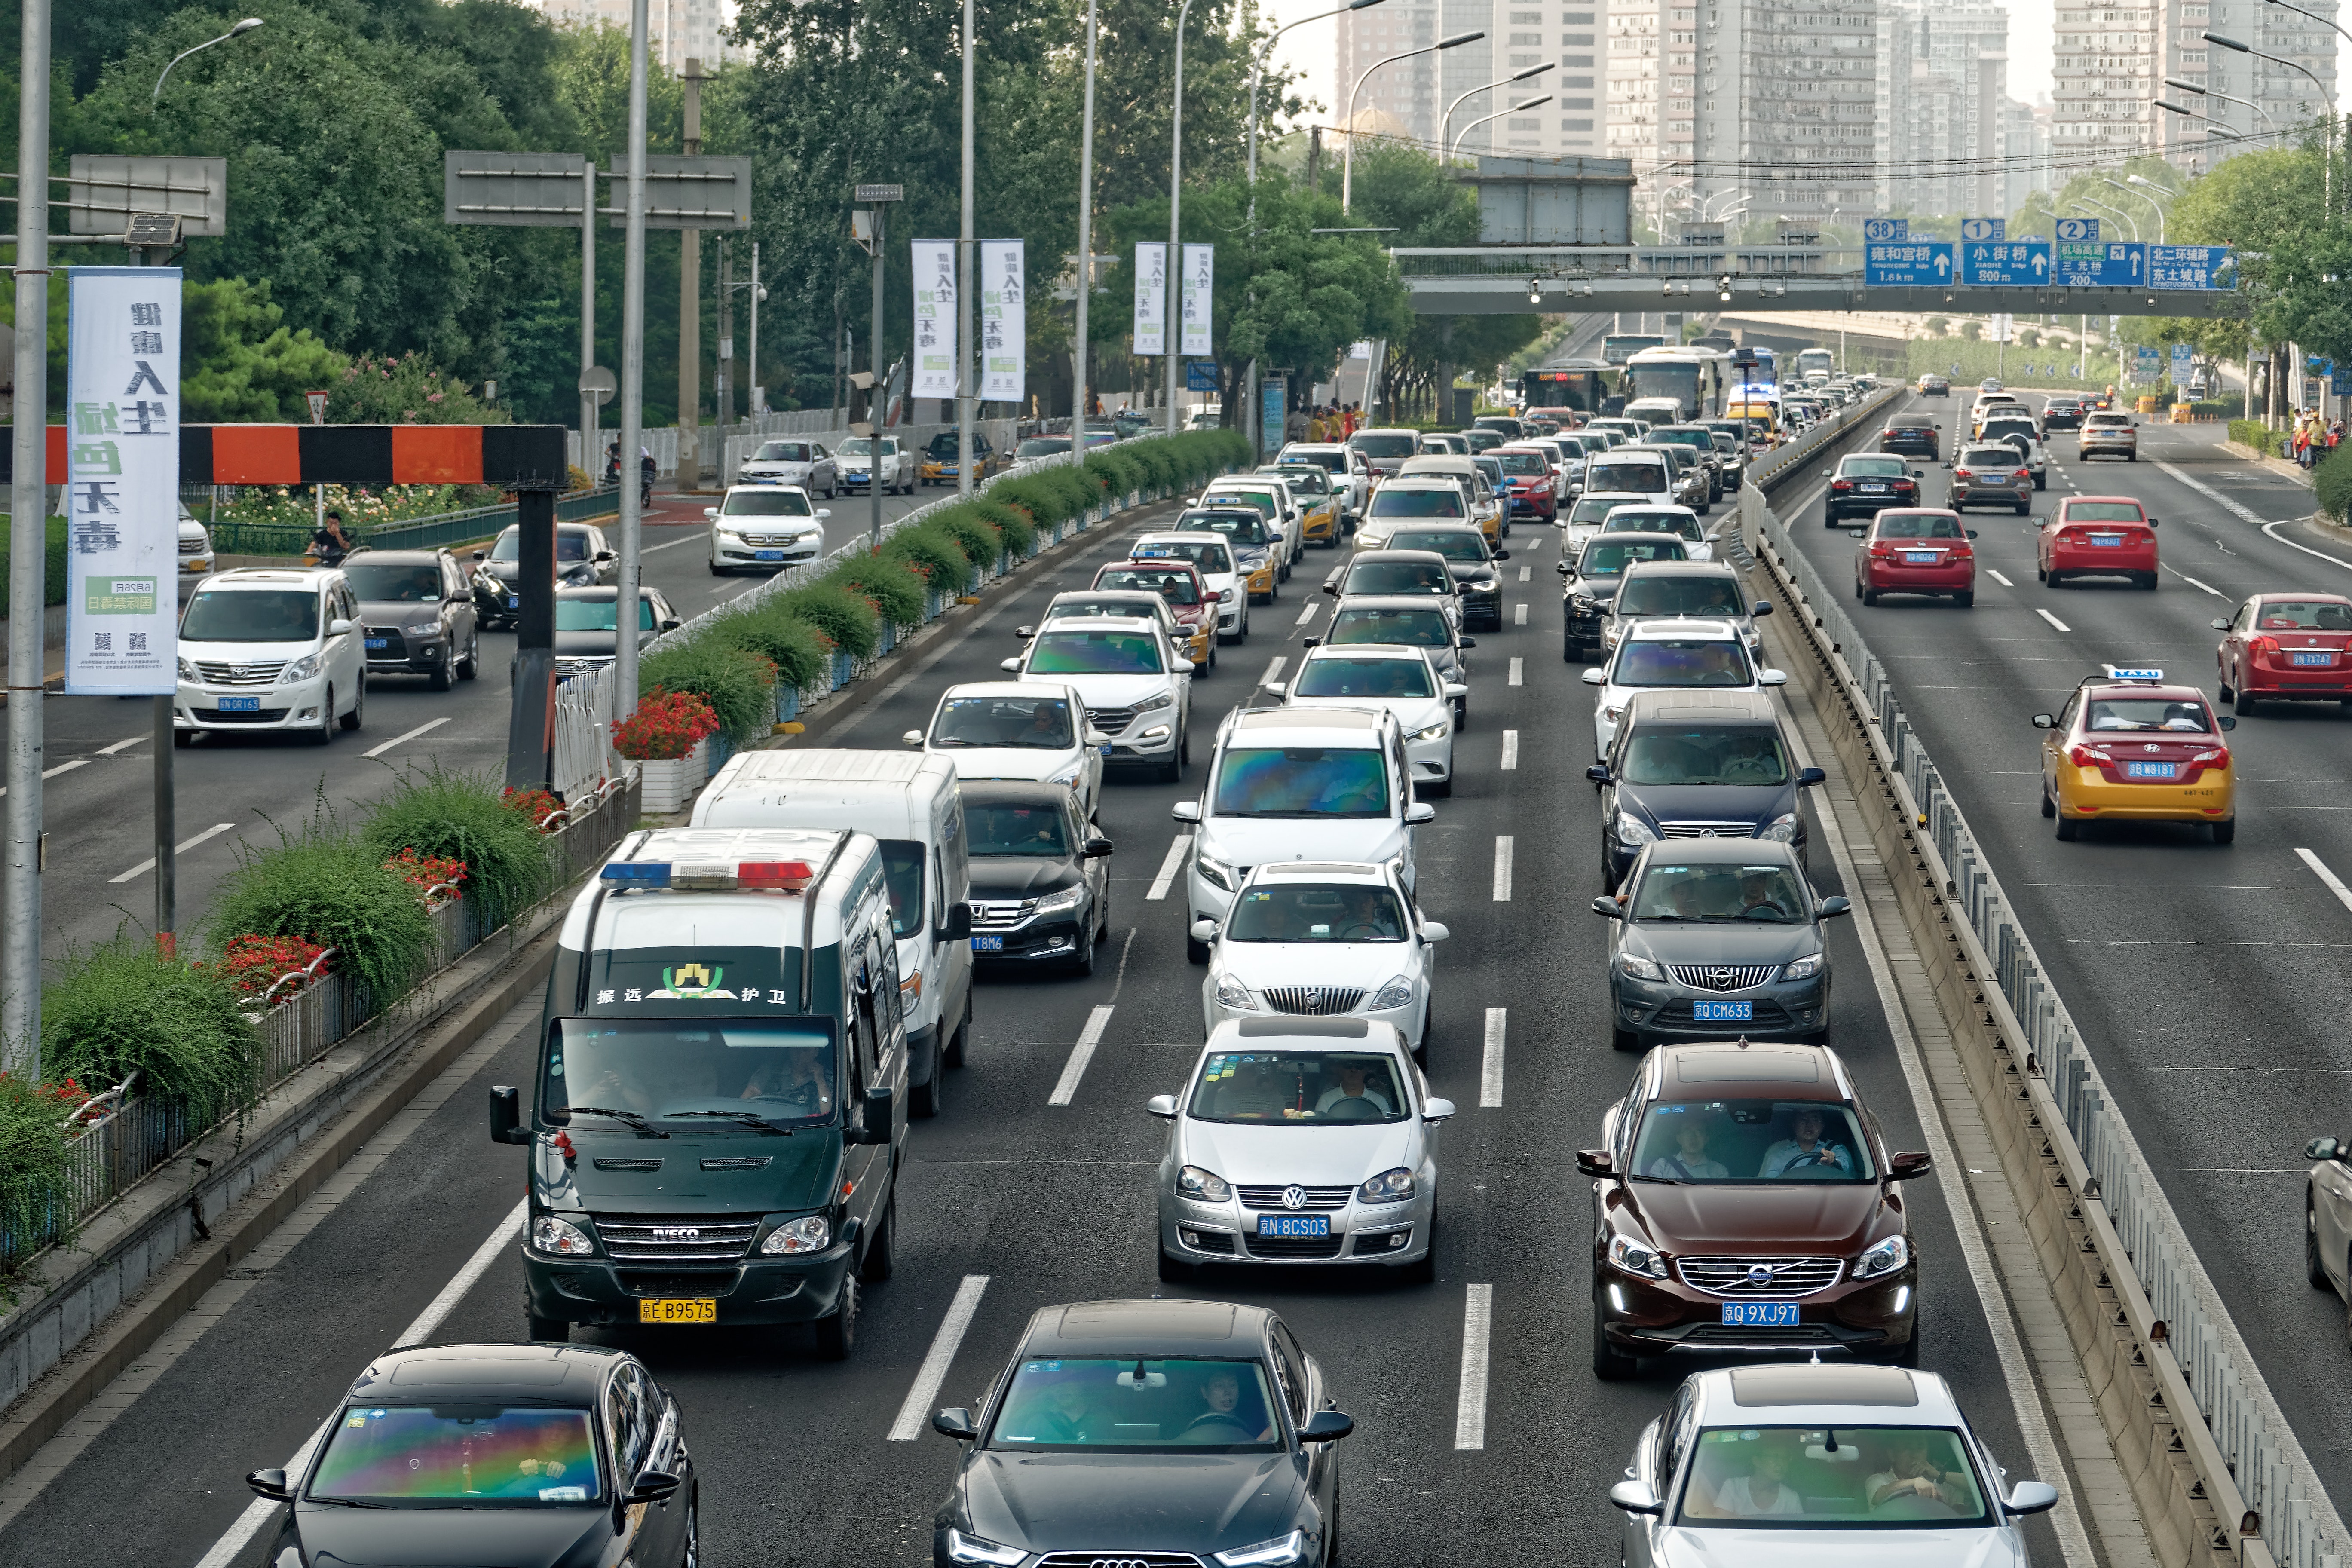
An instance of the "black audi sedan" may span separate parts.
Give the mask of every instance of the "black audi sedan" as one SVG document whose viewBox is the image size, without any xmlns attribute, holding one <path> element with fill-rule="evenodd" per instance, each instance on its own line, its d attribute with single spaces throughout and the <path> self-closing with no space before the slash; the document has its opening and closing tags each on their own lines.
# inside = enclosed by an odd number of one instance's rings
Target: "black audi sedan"
<svg viewBox="0 0 2352 1568">
<path fill-rule="evenodd" d="M 552 1568 L 573 1564 L 695 1564 L 698 1560 L 697 1475 L 681 1434 L 679 1407 L 640 1362 L 624 1352 L 594 1347 L 521 1343 L 439 1345 L 391 1352 L 375 1359 L 354 1381 L 341 1406 L 294 1474 L 276 1468 L 251 1473 L 247 1484 L 260 1496 L 290 1504 L 265 1562 L 309 1563 L 499 1563 L 510 1568 Z"/>
<path fill-rule="evenodd" d="M 1390 539 L 1391 550 L 1433 552 L 1444 557 L 1460 595 L 1465 629 L 1482 629 L 1499 632 L 1504 626 L 1502 585 L 1497 564 L 1509 559 L 1510 552 L 1492 547 L 1480 526 L 1465 523 L 1399 527 Z"/>
<path fill-rule="evenodd" d="M 968 847 L 973 959 L 982 968 L 1045 963 L 1091 974 L 1098 943 L 1108 934 L 1108 858 L 1114 846 L 1087 821 L 1082 797 L 1059 783 L 1003 780 L 965 780 L 961 789 Z"/>
<path fill-rule="evenodd" d="M 1150 1299 L 1060 1305 L 1039 1310 L 979 1410 L 940 1409 L 932 1428 L 966 1445 L 951 1490 L 934 1518 L 934 1568 L 1023 1568 L 1111 1561 L 1252 1568 L 1322 1568 L 1338 1561 L 1338 1467 L 1330 1444 L 1352 1432 L 1352 1420 L 1334 1408 L 1321 1367 L 1278 1318 L 1265 1309 L 1213 1301 Z"/>
</svg>

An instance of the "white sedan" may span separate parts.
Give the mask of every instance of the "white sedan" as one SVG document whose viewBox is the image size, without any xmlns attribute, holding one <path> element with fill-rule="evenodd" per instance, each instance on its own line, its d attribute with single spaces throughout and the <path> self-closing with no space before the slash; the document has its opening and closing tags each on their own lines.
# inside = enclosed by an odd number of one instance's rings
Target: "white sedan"
<svg viewBox="0 0 2352 1568">
<path fill-rule="evenodd" d="M 879 461 L 884 493 L 914 493 L 919 473 L 916 456 L 896 437 L 880 437 L 881 453 Z M 866 437 L 853 437 L 841 445 L 836 455 L 840 469 L 840 482 L 845 490 L 864 491 L 872 481 L 872 465 L 868 461 L 871 444 Z"/>
<path fill-rule="evenodd" d="M 1450 796 L 1454 771 L 1455 703 L 1469 695 L 1466 684 L 1444 680 L 1422 647 L 1399 645 L 1346 644 L 1313 647 L 1302 658 L 1293 679 L 1268 681 L 1265 688 L 1294 709 L 1386 707 L 1396 718 L 1403 738 L 1416 796 Z"/>
<path fill-rule="evenodd" d="M 1445 925 L 1422 919 L 1390 867 L 1355 862 L 1276 861 L 1255 868 L 1244 882 L 1223 921 L 1202 919 L 1192 934 L 1210 945 L 1209 973 L 1202 986 L 1204 1034 L 1227 1020 L 1278 1014 L 1340 1015 L 1384 1021 L 1397 1028 L 1419 1057 L 1424 1051 L 1436 944 L 1450 935 Z"/>
<path fill-rule="evenodd" d="M 1639 622 L 1624 629 L 1614 654 L 1604 666 L 1585 669 L 1583 682 L 1601 688 L 1595 704 L 1593 725 L 1596 761 L 1605 761 L 1624 709 L 1634 691 L 1672 688 L 1711 690 L 1755 690 L 1786 684 L 1788 677 L 1779 669 L 1759 668 L 1749 655 L 1738 628 L 1729 622 L 1677 619 Z"/>
<path fill-rule="evenodd" d="M 1176 782 L 1189 759 L 1189 722 L 1192 662 L 1177 650 L 1160 622 L 1138 618 L 1087 616 L 1044 623 L 1022 657 L 1003 661 L 1003 668 L 1024 681 L 1039 681 L 1076 690 L 1085 703 L 1092 729 L 1108 740 L 1102 755 L 1111 763 L 1150 763 L 1161 782 Z"/>
<path fill-rule="evenodd" d="M 1603 533 L 1659 533 L 1677 536 L 1685 542 L 1685 559 L 1696 562 L 1712 561 L 1712 541 L 1697 513 L 1690 507 L 1661 505 L 1653 500 L 1642 504 L 1615 507 L 1608 512 L 1599 531 Z"/>
<path fill-rule="evenodd" d="M 743 484 L 790 485 L 831 500 L 842 484 L 837 464 L 823 444 L 804 438 L 779 438 L 766 441 L 739 465 L 737 482 Z"/>
<path fill-rule="evenodd" d="M 961 683 L 947 689 L 927 730 L 907 730 L 903 742 L 947 757 L 961 779 L 1009 779 L 1061 784 L 1076 795 L 1088 821 L 1094 820 L 1099 805 L 1103 763 L 1110 741 L 1093 727 L 1083 699 L 1073 688 L 1035 681 Z"/>
</svg>

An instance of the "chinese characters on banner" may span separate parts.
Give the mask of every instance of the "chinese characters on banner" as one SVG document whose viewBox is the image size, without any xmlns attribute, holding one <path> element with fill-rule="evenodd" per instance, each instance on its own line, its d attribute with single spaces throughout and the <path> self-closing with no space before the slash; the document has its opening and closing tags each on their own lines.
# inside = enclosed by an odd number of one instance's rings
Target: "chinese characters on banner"
<svg viewBox="0 0 2352 1568">
<path fill-rule="evenodd" d="M 949 399 L 956 396 L 957 284 L 953 240 L 917 240 L 912 242 L 914 354 L 910 396 Z"/>
<path fill-rule="evenodd" d="M 1213 353 L 1212 340 L 1214 245 L 1187 243 L 1182 247 L 1181 321 L 1181 353 L 1189 356 L 1207 356 Z"/>
<path fill-rule="evenodd" d="M 176 689 L 177 541 L 182 272 L 177 268 L 75 268 L 69 273 L 67 493 L 68 644 L 65 689 L 81 695 L 173 695 Z"/>
<path fill-rule="evenodd" d="M 1133 353 L 1139 357 L 1158 356 L 1168 353 L 1166 326 L 1168 246 L 1163 242 L 1139 242 L 1136 247 L 1133 340 Z"/>
<path fill-rule="evenodd" d="M 980 321 L 982 361 L 980 395 L 983 400 L 1017 403 L 1025 399 L 1025 257 L 1024 240 L 980 241 L 981 286 Z"/>
</svg>

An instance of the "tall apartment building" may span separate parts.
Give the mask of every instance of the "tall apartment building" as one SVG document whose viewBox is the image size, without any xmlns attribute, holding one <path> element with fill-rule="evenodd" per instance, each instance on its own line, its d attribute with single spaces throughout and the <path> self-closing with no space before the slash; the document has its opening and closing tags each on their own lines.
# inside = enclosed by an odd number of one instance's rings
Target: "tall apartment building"
<svg viewBox="0 0 2352 1568">
<path fill-rule="evenodd" d="M 2296 142 L 2295 129 L 2328 109 L 2336 100 L 2337 37 L 2330 26 L 2260 0 L 2166 0 L 2157 28 L 2157 51 L 2167 66 L 2162 74 L 2208 87 L 2204 100 L 2158 87 L 2164 96 L 2208 112 L 2219 124 L 2246 140 L 2209 136 L 2190 120 L 2159 112 L 2150 150 L 2159 149 L 2189 172 L 2200 172 L 2240 152 Z M 2294 62 L 2301 69 L 2209 45 L 2204 38 L 2208 27 L 2272 57 Z M 2298 0 L 2305 9 L 2333 21 L 2337 15 L 2336 0 Z M 2252 101 L 2260 110 L 2219 98 L 2215 93 Z"/>
<path fill-rule="evenodd" d="M 1339 18 L 1339 63 L 1333 114 L 1345 125 L 1352 89 L 1355 127 L 1368 133 L 1402 136 L 1435 151 L 1439 134 L 1439 61 L 1479 47 L 1414 57 L 1373 69 L 1382 59 L 1436 42 L 1442 37 L 1443 0 L 1391 0 L 1360 12 L 1344 12 Z"/>
<path fill-rule="evenodd" d="M 649 0 L 649 57 L 674 74 L 682 70 L 687 58 L 701 59 L 706 68 L 738 58 L 738 52 L 720 38 L 720 29 L 730 20 L 720 0 Z M 632 0 L 530 0 L 549 18 L 559 23 L 604 23 L 626 30 L 632 26 Z"/>
<path fill-rule="evenodd" d="M 1996 215 L 2009 211 L 2003 152 L 2006 141 L 2008 12 L 1991 0 L 1890 0 L 1882 34 L 1905 56 L 1908 78 L 1889 86 L 1883 128 L 1885 210 L 1928 215 Z"/>
<path fill-rule="evenodd" d="M 2189 8 L 2183 0 L 2140 0 L 2136 4 L 2084 4 L 2080 0 L 2059 0 L 2054 14 L 2054 53 L 2051 144 L 2053 159 L 2062 172 L 2116 162 L 2158 146 L 2154 102 L 2168 68 L 2169 11 Z M 2260 8 L 2260 0 L 2238 0 L 2248 13 Z"/>
<path fill-rule="evenodd" d="M 1601 154 L 1605 96 L 1601 72 L 1601 0 L 1494 0 L 1490 11 L 1475 22 L 1495 43 L 1486 72 L 1448 91 L 1449 103 L 1465 90 L 1549 61 L 1555 68 L 1538 78 L 1469 98 L 1454 114 L 1455 128 L 1525 99 L 1549 93 L 1551 101 L 1524 115 L 1507 115 L 1482 127 L 1462 144 L 1465 154 L 1475 150 L 1499 156 L 1537 157 Z"/>
</svg>

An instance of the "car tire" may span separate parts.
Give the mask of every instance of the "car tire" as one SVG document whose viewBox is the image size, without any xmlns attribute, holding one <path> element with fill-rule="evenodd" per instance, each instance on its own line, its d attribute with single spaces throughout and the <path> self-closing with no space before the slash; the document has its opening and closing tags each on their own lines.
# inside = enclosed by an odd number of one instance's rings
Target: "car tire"
<svg viewBox="0 0 2352 1568">
<path fill-rule="evenodd" d="M 2143 591 L 2158 591 L 2160 581 L 2160 574 L 2154 572 L 2143 574 L 2138 585 Z"/>
<path fill-rule="evenodd" d="M 2241 689 L 2232 693 L 2232 712 L 2241 717 L 2253 716 L 2258 710 L 2259 700 L 2252 693 Z"/>
<path fill-rule="evenodd" d="M 1605 1333 L 1601 1298 L 1596 1291 L 1592 1303 L 1591 1338 L 1592 1342 L 1592 1370 L 1595 1377 L 1604 1382 L 1622 1382 L 1634 1377 L 1639 1368 L 1638 1358 L 1616 1349 L 1608 1340 Z"/>
<path fill-rule="evenodd" d="M 2134 451 L 2126 454 L 2126 460 L 2129 462 L 2137 462 L 2137 452 Z"/>
<path fill-rule="evenodd" d="M 1183 763 L 1181 751 L 1172 751 L 1167 760 L 1158 767 L 1156 773 L 1158 781 L 1163 783 L 1175 783 L 1181 779 Z"/>
<path fill-rule="evenodd" d="M 1187 1260 L 1172 1257 L 1162 1249 L 1158 1254 L 1157 1276 L 1162 1282 L 1176 1283 L 1189 1282 L 1196 1273 L 1197 1266 Z"/>
<path fill-rule="evenodd" d="M 729 571 L 716 561 L 712 561 L 708 563 L 709 574 L 714 577 L 724 577 L 730 574 Z"/>
<path fill-rule="evenodd" d="M 2045 490 L 2047 482 L 2045 475 L 2037 475 L 2034 479 L 2034 488 L 2037 491 Z"/>
<path fill-rule="evenodd" d="M 1854 595 L 1858 600 L 1862 598 L 1864 590 L 1861 579 L 1857 577 L 1854 581 L 1853 585 Z"/>
<path fill-rule="evenodd" d="M 1454 785 L 1450 775 L 1447 779 L 1414 784 L 1415 795 L 1420 798 L 1439 799 L 1451 798 Z"/>
<path fill-rule="evenodd" d="M 457 663 L 458 678 L 464 680 L 473 680 L 478 677 L 480 664 L 478 651 L 478 630 L 469 631 L 465 657 Z"/>
<path fill-rule="evenodd" d="M 2031 515 L 2031 503 L 2026 501 L 2020 501 L 2013 509 L 2016 515 L 2022 516 Z"/>
<path fill-rule="evenodd" d="M 835 1312 L 814 1324 L 817 1353 L 823 1360 L 842 1363 L 849 1359 L 855 1348 L 860 1304 L 860 1285 L 854 1271 L 844 1279 L 839 1305 Z"/>
<path fill-rule="evenodd" d="M 175 749 L 186 749 L 192 745 L 195 737 L 196 731 L 190 730 L 175 730 L 173 733 L 173 742 Z"/>
<path fill-rule="evenodd" d="M 1633 1032 L 1612 1026 L 1611 1030 L 1612 1050 L 1619 1052 L 1638 1052 L 1642 1049 L 1639 1037 Z"/>
<path fill-rule="evenodd" d="M 1192 938 L 1188 932 L 1186 939 L 1186 957 L 1188 963 L 1196 966 L 1204 966 L 1209 963 L 1210 952 L 1208 944 Z"/>
<path fill-rule="evenodd" d="M 2234 842 L 2235 822 L 2233 818 L 2210 824 L 2212 842 L 2218 846 L 2226 846 Z"/>
<path fill-rule="evenodd" d="M 895 1266 L 896 1206 L 895 1189 L 885 1207 L 884 1213 L 874 1235 L 865 1247 L 858 1269 L 859 1277 L 867 1283 L 879 1283 L 891 1278 Z"/>
<path fill-rule="evenodd" d="M 451 690 L 455 682 L 452 660 L 445 660 L 436 665 L 428 676 L 429 689 L 436 692 Z"/>
<path fill-rule="evenodd" d="M 1922 1347 L 1918 1323 L 1915 1315 L 1912 1333 L 1906 1342 L 1889 1358 L 1890 1364 L 1907 1369 L 1916 1369 L 1920 1364 Z"/>
<path fill-rule="evenodd" d="M 1861 590 L 1860 595 L 1862 603 L 1867 606 L 1874 606 L 1878 602 L 1880 595 L 1877 590 L 1865 587 Z"/>
<path fill-rule="evenodd" d="M 1068 971 L 1073 976 L 1082 979 L 1093 977 L 1097 966 L 1097 943 L 1096 931 L 1089 930 L 1080 935 L 1078 954 L 1067 965 Z"/>
<path fill-rule="evenodd" d="M 1955 592 L 1953 597 L 1956 607 L 1969 608 L 1973 606 L 1975 595 L 1973 590 Z"/>
<path fill-rule="evenodd" d="M 2049 792 L 2045 782 L 2040 789 L 2040 814 L 2046 819 L 2054 819 L 2057 814 L 2055 804 Z"/>
<path fill-rule="evenodd" d="M 308 740 L 311 745 L 324 747 L 331 742 L 336 727 L 333 689 L 331 685 L 327 689 L 321 721 L 317 730 L 309 733 Z"/>
<path fill-rule="evenodd" d="M 1436 1283 L 1435 1243 L 1437 1231 L 1433 1212 L 1423 1258 L 1404 1266 L 1401 1272 L 1409 1284 L 1419 1286 L 1431 1286 Z"/>
<path fill-rule="evenodd" d="M 2065 817 L 2053 810 L 2054 821 L 2054 837 L 2061 841 L 2075 841 L 2078 837 L 2080 825 L 2078 821 Z"/>
<path fill-rule="evenodd" d="M 527 1314 L 527 1336 L 531 1342 L 559 1343 L 569 1342 L 571 1325 L 568 1321 L 558 1318 L 543 1318 L 536 1315 Z"/>
<path fill-rule="evenodd" d="M 359 731 L 363 726 L 366 685 L 363 673 L 359 682 L 351 711 L 347 714 L 339 715 L 337 721 L 342 730 L 352 732 Z"/>
<path fill-rule="evenodd" d="M 1180 735 L 1178 760 L 1181 765 L 1190 765 L 1189 716 Z"/>
<path fill-rule="evenodd" d="M 2328 1278 L 2321 1259 L 2317 1241 L 2315 1210 L 2307 1194 L 2305 1249 L 2306 1279 L 2315 1289 L 2326 1290 L 2333 1289 L 2333 1281 Z"/>
<path fill-rule="evenodd" d="M 944 1078 L 948 1068 L 943 1054 L 934 1063 L 929 1082 L 911 1087 L 909 1092 L 909 1114 L 918 1119 L 929 1119 L 937 1117 L 944 1108 Z"/>
</svg>

